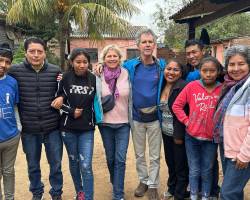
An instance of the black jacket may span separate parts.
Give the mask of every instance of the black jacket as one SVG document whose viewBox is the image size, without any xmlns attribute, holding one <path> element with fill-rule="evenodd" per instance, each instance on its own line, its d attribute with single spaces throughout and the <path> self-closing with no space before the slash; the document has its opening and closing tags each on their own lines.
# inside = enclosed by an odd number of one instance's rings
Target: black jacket
<svg viewBox="0 0 250 200">
<path fill-rule="evenodd" d="M 61 109 L 62 113 L 60 124 L 60 130 L 68 132 L 79 132 L 91 130 L 95 129 L 94 101 L 96 90 L 96 78 L 91 72 L 87 72 L 87 76 L 82 76 L 80 77 L 76 75 L 74 71 L 70 71 L 63 75 L 63 79 L 60 82 L 59 87 L 58 96 L 64 96 L 64 103 Z M 76 108 L 83 109 L 82 114 L 79 118 L 75 119 L 74 114 Z"/>
<path fill-rule="evenodd" d="M 173 137 L 176 139 L 184 139 L 185 135 L 185 125 L 178 120 L 173 111 L 172 108 L 173 105 L 175 100 L 184 87 L 187 85 L 187 82 L 182 79 L 179 79 L 175 84 L 170 91 L 169 97 L 168 100 L 168 104 L 173 117 L 173 129 L 174 127 Z M 188 115 L 188 106 L 187 104 L 184 108 L 185 111 Z M 164 89 L 166 83 L 164 79 L 164 81 L 162 89 Z"/>
<path fill-rule="evenodd" d="M 12 66 L 9 71 L 9 75 L 13 77 L 18 81 L 20 102 L 18 106 L 22 125 L 22 132 L 26 134 L 46 134 L 55 130 L 58 129 L 59 121 L 59 112 L 51 107 L 51 103 L 54 99 L 58 88 L 58 84 L 57 79 L 59 73 L 61 73 L 60 69 L 56 66 L 45 62 L 43 68 L 37 73 L 28 62 L 24 59 L 23 63 Z"/>
</svg>

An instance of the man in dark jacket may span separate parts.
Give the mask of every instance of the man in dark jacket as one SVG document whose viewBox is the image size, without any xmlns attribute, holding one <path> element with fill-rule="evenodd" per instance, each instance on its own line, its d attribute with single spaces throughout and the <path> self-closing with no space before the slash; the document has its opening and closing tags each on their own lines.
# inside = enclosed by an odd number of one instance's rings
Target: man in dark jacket
<svg viewBox="0 0 250 200">
<path fill-rule="evenodd" d="M 39 38 L 32 37 L 24 41 L 25 55 L 25 59 L 22 63 L 12 66 L 9 71 L 9 75 L 13 76 L 18 81 L 20 100 L 18 107 L 19 109 L 21 123 L 23 128 L 21 139 L 28 166 L 28 172 L 30 183 L 30 188 L 29 188 L 33 195 L 32 200 L 39 200 L 43 198 L 44 189 L 44 185 L 41 180 L 40 160 L 41 156 L 42 143 L 44 143 L 47 158 L 50 168 L 49 180 L 51 185 L 50 194 L 53 200 L 61 200 L 63 181 L 61 169 L 62 149 L 62 142 L 60 133 L 58 129 L 59 115 L 58 111 L 51 107 L 51 103 L 54 99 L 58 86 L 57 78 L 60 73 L 60 69 L 57 66 L 50 64 L 45 60 L 46 56 L 45 52 L 46 48 L 44 41 Z"/>
</svg>

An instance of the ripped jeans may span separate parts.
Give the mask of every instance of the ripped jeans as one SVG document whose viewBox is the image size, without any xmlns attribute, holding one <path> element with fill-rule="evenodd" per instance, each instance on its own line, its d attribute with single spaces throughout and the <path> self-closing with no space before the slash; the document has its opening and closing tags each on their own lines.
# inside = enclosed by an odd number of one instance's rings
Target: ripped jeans
<svg viewBox="0 0 250 200">
<path fill-rule="evenodd" d="M 93 154 L 94 136 L 94 131 L 90 130 L 92 131 L 78 132 L 62 132 L 62 138 L 66 148 L 68 154 L 69 160 L 69 167 L 70 171 L 73 181 L 76 192 L 77 193 L 83 191 L 85 195 L 85 199 L 88 200 L 93 200 L 93 182 L 92 159 Z"/>
</svg>

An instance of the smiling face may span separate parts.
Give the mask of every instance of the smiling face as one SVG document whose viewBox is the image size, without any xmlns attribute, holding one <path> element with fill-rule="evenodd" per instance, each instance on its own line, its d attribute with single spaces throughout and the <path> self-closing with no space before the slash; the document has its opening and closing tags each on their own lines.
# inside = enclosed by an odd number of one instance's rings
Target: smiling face
<svg viewBox="0 0 250 200">
<path fill-rule="evenodd" d="M 198 66 L 200 62 L 204 55 L 204 51 L 196 44 L 197 45 L 193 45 L 186 47 L 186 57 L 187 61 L 190 65 L 194 67 Z"/>
<path fill-rule="evenodd" d="M 120 65 L 120 61 L 121 59 L 119 55 L 115 50 L 111 49 L 109 50 L 108 51 L 104 58 L 104 63 L 108 66 L 106 67 L 113 68 L 113 69 L 119 66 Z"/>
<path fill-rule="evenodd" d="M 10 58 L 4 57 L 0 55 L 0 78 L 4 76 L 11 64 L 11 62 Z"/>
<path fill-rule="evenodd" d="M 209 86 L 214 85 L 216 82 L 217 76 L 218 78 L 218 72 L 219 74 L 218 68 L 214 62 L 210 61 L 203 63 L 200 69 L 200 73 L 202 81 L 203 81 L 204 85 Z"/>
<path fill-rule="evenodd" d="M 170 61 L 166 67 L 164 71 L 164 75 L 165 79 L 167 82 L 168 83 L 174 83 L 181 78 L 182 74 L 180 66 L 174 61 Z"/>
<path fill-rule="evenodd" d="M 148 33 L 146 34 L 142 34 L 140 38 L 140 42 L 138 46 L 138 48 L 142 57 L 145 57 L 152 56 L 154 50 L 156 46 L 156 44 L 154 40 L 154 36 Z"/>
<path fill-rule="evenodd" d="M 72 66 L 73 66 L 75 72 L 78 76 L 82 76 L 82 75 L 86 74 L 86 73 L 88 69 L 89 64 L 88 59 L 84 56 L 86 55 L 80 54 L 77 56 L 76 56 L 72 62 Z"/>
<path fill-rule="evenodd" d="M 28 46 L 27 50 L 25 54 L 26 57 L 29 63 L 33 66 L 41 66 L 43 64 L 46 57 L 46 55 L 44 47 L 39 43 L 30 43 Z"/>
<path fill-rule="evenodd" d="M 237 81 L 241 80 L 249 74 L 249 67 L 250 67 L 247 62 L 245 58 L 242 56 L 238 54 L 237 54 L 233 56 L 229 59 L 228 66 L 228 75 L 233 79 Z"/>
</svg>

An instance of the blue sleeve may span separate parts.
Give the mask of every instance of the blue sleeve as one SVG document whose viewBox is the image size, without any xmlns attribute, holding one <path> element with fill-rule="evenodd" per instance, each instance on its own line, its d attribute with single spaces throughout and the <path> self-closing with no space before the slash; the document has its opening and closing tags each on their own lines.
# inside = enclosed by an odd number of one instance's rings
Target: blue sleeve
<svg viewBox="0 0 250 200">
<path fill-rule="evenodd" d="M 196 70 L 192 72 L 189 72 L 186 78 L 186 81 L 189 82 L 196 80 L 199 80 L 200 78 L 200 74 L 199 70 Z"/>
</svg>

